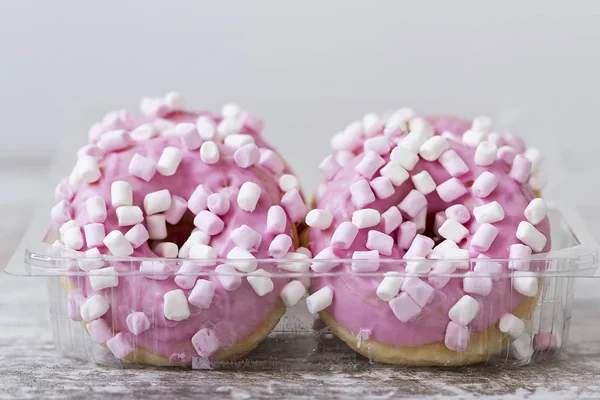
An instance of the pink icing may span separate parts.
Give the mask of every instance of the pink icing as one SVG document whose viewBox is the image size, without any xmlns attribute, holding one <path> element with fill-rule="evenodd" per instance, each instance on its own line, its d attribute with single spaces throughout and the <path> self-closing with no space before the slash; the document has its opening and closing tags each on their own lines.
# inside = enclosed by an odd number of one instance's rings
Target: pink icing
<svg viewBox="0 0 600 400">
<path fill-rule="evenodd" d="M 348 274 L 342 277 L 319 277 L 312 280 L 312 292 L 328 285 L 334 292 L 333 302 L 326 310 L 343 326 L 355 335 L 364 329 L 371 332 L 370 339 L 400 346 L 419 346 L 433 343 L 444 342 L 446 330 L 449 322 L 448 311 L 465 293 L 462 286 L 462 278 L 453 278 L 440 290 L 436 289 L 433 298 L 416 319 L 408 322 L 401 322 L 394 314 L 388 305 L 375 294 L 382 277 L 359 277 Z M 530 186 L 516 181 L 509 176 L 510 167 L 502 160 L 497 160 L 491 165 L 483 167 L 476 165 L 473 160 L 475 149 L 466 147 L 462 143 L 449 140 L 450 146 L 468 165 L 470 171 L 458 177 L 467 188 L 484 171 L 493 172 L 498 178 L 497 187 L 487 198 L 478 198 L 469 192 L 450 203 L 442 201 L 435 190 L 426 196 L 428 219 L 434 219 L 435 214 L 454 204 L 462 204 L 472 213 L 474 207 L 496 201 L 504 207 L 505 219 L 493 224 L 500 232 L 485 255 L 490 258 L 508 258 L 510 244 L 521 243 L 515 236 L 517 225 L 525 219 L 524 210 L 535 195 Z M 319 190 L 316 199 L 316 208 L 327 210 L 334 215 L 333 224 L 326 230 L 310 229 L 310 245 L 314 254 L 329 246 L 334 231 L 343 222 L 352 220 L 352 213 L 358 209 L 352 201 L 349 189 L 351 184 L 364 178 L 353 169 L 363 158 L 362 147 L 364 139 L 357 140 L 353 149 L 355 156 Z M 480 302 L 480 310 L 469 326 L 470 331 L 480 332 L 497 323 L 502 315 L 514 309 L 526 298 L 512 289 L 510 279 L 503 278 L 494 281 L 490 295 L 485 296 L 469 294 Z M 459 139 L 471 125 L 470 121 L 457 118 L 437 117 L 427 117 L 438 135 L 447 130 L 454 133 Z M 399 203 L 415 187 L 409 178 L 388 198 L 376 200 L 366 206 L 382 213 Z M 419 157 L 419 162 L 409 174 L 413 175 L 426 170 L 438 185 L 452 177 L 438 161 L 428 162 Z M 335 249 L 335 255 L 341 258 L 351 258 L 354 251 L 366 251 L 367 235 L 370 229 L 383 231 L 385 220 L 375 227 L 360 230 L 351 247 L 347 250 Z M 473 216 L 464 226 L 469 230 L 468 238 L 460 243 L 460 247 L 468 249 L 472 258 L 480 254 L 471 247 L 470 242 L 479 225 Z M 536 228 L 548 238 L 544 252 L 550 249 L 549 223 L 546 217 Z M 381 258 L 402 258 L 405 251 L 394 245 L 391 256 L 380 255 Z M 382 263 L 378 271 L 382 273 L 391 270 L 403 270 L 400 266 Z M 331 272 L 351 271 L 350 264 L 342 264 Z M 504 262 L 503 273 L 509 274 L 508 264 Z M 383 157 L 388 163 L 390 155 L 384 153 Z M 396 238 L 397 228 L 390 235 Z"/>
</svg>

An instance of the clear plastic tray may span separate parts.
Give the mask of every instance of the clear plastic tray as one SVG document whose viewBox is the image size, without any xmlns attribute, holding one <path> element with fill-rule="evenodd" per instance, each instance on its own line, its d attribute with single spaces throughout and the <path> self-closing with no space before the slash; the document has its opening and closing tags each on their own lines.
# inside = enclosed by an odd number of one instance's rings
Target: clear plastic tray
<svg viewBox="0 0 600 400">
<path fill-rule="evenodd" d="M 73 320 L 72 299 L 74 286 L 89 279 L 89 273 L 76 268 L 81 258 L 44 244 L 35 244 L 45 234 L 39 231 L 37 241 L 31 232 L 17 251 L 6 270 L 9 274 L 47 277 L 51 320 L 56 349 L 66 356 L 106 365 L 119 366 L 134 363 L 183 366 L 199 369 L 307 369 L 374 365 L 373 359 L 396 363 L 394 349 L 382 347 L 369 336 L 369 330 L 349 331 L 331 320 L 329 326 L 317 315 L 309 312 L 304 298 L 292 307 L 287 308 L 273 330 L 260 342 L 255 336 L 256 348 L 238 360 L 218 360 L 214 358 L 237 358 L 235 351 L 226 351 L 237 343 L 219 343 L 220 350 L 209 357 L 195 354 L 160 354 L 161 332 L 150 330 L 137 336 L 128 332 L 123 332 L 132 349 L 130 353 L 116 357 L 104 343 L 96 343 L 90 336 L 84 322 Z M 538 293 L 525 301 L 511 290 L 507 291 L 516 298 L 502 299 L 510 304 L 528 304 L 518 313 L 526 329 L 516 338 L 498 331 L 498 321 L 489 321 L 490 328 L 477 333 L 479 346 L 466 352 L 436 351 L 435 347 L 416 347 L 409 349 L 410 356 L 404 365 L 522 365 L 555 357 L 567 346 L 575 278 L 594 276 L 599 260 L 597 241 L 586 231 L 584 221 L 571 210 L 553 205 L 548 212 L 552 229 L 552 250 L 546 254 L 539 254 L 529 259 L 531 274 L 538 279 Z M 298 261 L 286 260 L 287 268 L 281 269 L 280 260 L 258 260 L 258 267 L 271 272 L 270 277 L 277 289 L 291 280 L 299 280 L 306 285 L 326 277 L 330 283 L 361 276 L 379 282 L 384 278 L 383 272 L 365 273 L 333 272 L 322 274 L 310 272 L 289 272 L 302 263 L 310 263 L 311 259 Z M 150 279 L 138 270 L 143 259 L 103 256 L 104 266 L 117 266 L 119 280 L 138 288 Z M 111 287 L 100 292 L 112 305 L 103 318 L 113 322 L 119 303 Z M 451 279 L 462 279 L 481 259 L 455 260 L 467 267 L 447 276 Z M 247 296 L 242 304 L 229 305 L 260 311 L 262 297 Z M 495 304 L 482 298 L 478 315 L 485 318 L 491 314 Z M 513 276 L 502 274 L 492 276 L 495 285 L 512 285 Z M 184 259 L 155 259 L 151 261 L 165 263 L 175 272 Z M 408 260 L 382 260 L 388 269 L 404 265 Z M 216 273 L 212 270 L 196 274 L 202 279 L 218 280 Z M 516 260 L 491 259 L 484 262 L 505 264 Z M 120 328 L 112 324 L 111 334 L 117 334 Z M 150 322 L 163 316 L 148 314 Z M 165 279 L 174 280 L 175 274 L 170 272 Z M 246 277 L 241 274 L 243 283 L 248 286 Z M 331 332 L 345 338 L 346 344 Z M 233 262 L 219 259 L 218 263 Z M 388 307 L 382 300 L 381 307 Z"/>
</svg>

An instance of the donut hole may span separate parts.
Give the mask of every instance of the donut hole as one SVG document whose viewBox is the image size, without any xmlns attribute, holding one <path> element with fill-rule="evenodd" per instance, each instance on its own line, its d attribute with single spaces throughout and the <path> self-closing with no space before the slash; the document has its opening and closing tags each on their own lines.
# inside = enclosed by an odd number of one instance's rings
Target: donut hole
<svg viewBox="0 0 600 400">
<path fill-rule="evenodd" d="M 177 224 L 173 225 L 167 223 L 167 237 L 162 240 L 156 240 L 151 243 L 151 248 L 154 248 L 158 243 L 163 242 L 171 242 L 176 244 L 180 249 L 191 234 L 195 227 L 193 222 L 195 215 L 188 210 Z"/>
<path fill-rule="evenodd" d="M 474 185 L 474 181 L 472 180 L 470 180 L 466 182 L 465 185 L 465 186 L 469 188 L 472 187 L 473 183 Z"/>
</svg>

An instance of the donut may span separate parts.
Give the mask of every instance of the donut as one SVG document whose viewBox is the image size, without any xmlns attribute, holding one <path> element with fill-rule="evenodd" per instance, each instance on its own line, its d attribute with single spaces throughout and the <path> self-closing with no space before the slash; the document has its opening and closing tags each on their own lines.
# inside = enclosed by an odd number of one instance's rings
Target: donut
<svg viewBox="0 0 600 400">
<path fill-rule="evenodd" d="M 127 111 L 112 112 L 90 128 L 90 143 L 81 149 L 74 170 L 56 189 L 57 202 L 50 215 L 61 236 L 53 246 L 76 257 L 75 275 L 66 280 L 68 311 L 71 319 L 82 322 L 92 341 L 107 347 L 118 360 L 154 365 L 189 365 L 194 359 L 231 360 L 244 356 L 269 334 L 291 303 L 288 289 L 283 291 L 291 279 L 271 277 L 285 265 L 259 261 L 270 258 L 281 259 L 299 257 L 297 226 L 307 210 L 297 180 L 277 152 L 267 145 L 260 135 L 262 123 L 234 104 L 224 105 L 221 115 L 186 111 L 180 94 L 170 93 L 163 98 L 146 98 L 141 103 L 143 117 L 136 119 Z M 306 289 L 295 284 L 292 292 L 303 295 Z"/>
<path fill-rule="evenodd" d="M 306 237 L 314 258 L 311 268 L 315 274 L 307 304 L 310 311 L 318 314 L 331 331 L 359 353 L 373 360 L 392 364 L 415 365 L 464 365 L 484 361 L 512 345 L 524 358 L 531 347 L 531 338 L 524 330 L 524 322 L 531 318 L 541 286 L 532 272 L 543 270 L 544 261 L 526 261 L 532 255 L 550 250 L 550 231 L 545 202 L 536 195 L 544 181 L 540 166 L 541 158 L 539 150 L 526 147 L 523 140 L 509 133 L 493 132 L 491 120 L 483 116 L 470 121 L 454 117 L 419 116 L 409 107 L 395 112 L 385 121 L 375 114 L 368 114 L 360 121 L 352 123 L 330 140 L 334 151 L 319 165 L 325 180 L 318 188 L 306 220 L 310 230 Z"/>
</svg>

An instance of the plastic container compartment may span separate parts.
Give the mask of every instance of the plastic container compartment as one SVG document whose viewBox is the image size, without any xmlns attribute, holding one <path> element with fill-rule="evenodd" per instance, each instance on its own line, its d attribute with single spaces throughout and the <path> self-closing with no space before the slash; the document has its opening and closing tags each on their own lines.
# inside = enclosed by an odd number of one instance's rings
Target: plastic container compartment
<svg viewBox="0 0 600 400">
<path fill-rule="evenodd" d="M 99 292 L 111 305 L 102 319 L 107 322 L 108 336 L 96 340 L 100 342 L 119 333 L 124 342 L 111 347 L 118 352 L 131 353 L 114 355 L 104 343 L 96 343 L 90 336 L 78 312 L 75 287 L 89 283 L 89 273 L 76 268 L 81 258 L 44 244 L 26 244 L 18 250 L 6 271 L 12 274 L 47 277 L 49 302 L 54 339 L 57 350 L 66 356 L 106 365 L 118 366 L 134 363 L 166 364 L 205 369 L 277 369 L 354 368 L 377 364 L 368 358 L 379 350 L 372 342 L 385 329 L 397 329 L 399 321 L 387 327 L 377 323 L 378 318 L 389 318 L 394 315 L 388 305 L 373 294 L 369 301 L 377 301 L 382 313 L 372 316 L 373 324 L 345 337 L 350 347 L 331 332 L 339 332 L 337 323 L 330 326 L 308 311 L 305 296 L 294 307 L 289 307 L 270 334 L 247 355 L 236 361 L 213 360 L 219 355 L 235 353 L 230 343 L 218 343 L 219 350 L 209 356 L 200 356 L 189 343 L 193 332 L 189 332 L 189 323 L 181 333 L 182 347 L 172 347 L 160 357 L 153 357 L 146 349 L 153 349 L 154 356 L 162 350 L 167 330 L 151 329 L 136 336 L 123 326 L 123 314 L 132 311 L 115 288 L 104 289 Z M 567 346 L 575 278 L 593 276 L 598 264 L 598 244 L 586 231 L 584 222 L 572 211 L 554 206 L 549 209 L 552 232 L 552 251 L 544 255 L 537 255 L 529 260 L 531 275 L 536 277 L 538 284 L 537 296 L 529 297 L 519 315 L 524 323 L 524 331 L 515 338 L 498 330 L 498 320 L 491 317 L 499 304 L 477 295 L 480 306 L 476 319 L 492 327 L 480 334 L 471 332 L 478 336 L 480 345 L 469 353 L 412 349 L 413 365 L 461 365 L 470 364 L 501 365 L 522 365 L 555 357 Z M 373 292 L 383 277 L 383 272 L 357 274 L 332 271 L 324 274 L 289 271 L 306 269 L 312 260 L 286 260 L 287 267 L 281 268 L 281 260 L 258 261 L 258 267 L 270 271 L 275 290 L 261 298 L 254 294 L 244 297 L 244 303 L 228 304 L 217 292 L 211 304 L 212 310 L 203 310 L 190 305 L 192 317 L 203 312 L 211 312 L 211 320 L 192 328 L 194 332 L 203 328 L 229 331 L 221 337 L 233 337 L 239 332 L 250 332 L 254 327 L 244 326 L 245 321 L 231 321 L 230 309 L 235 308 L 266 317 L 278 302 L 280 288 L 293 279 L 319 287 L 323 279 L 335 285 L 342 279 L 348 286 L 359 275 L 373 282 Z M 127 284 L 134 291 L 150 287 L 150 282 L 173 282 L 175 275 L 161 276 L 164 280 L 151 279 L 138 270 L 143 258 L 118 258 L 105 256 L 102 260 L 105 266 L 114 266 L 118 272 L 119 285 Z M 482 259 L 455 261 L 469 264 L 467 269 L 460 269 L 446 277 L 461 280 Z M 495 289 L 513 285 L 513 275 L 492 275 Z M 166 324 L 160 304 L 153 312 L 146 312 L 150 323 Z M 509 289 L 510 297 L 501 300 L 512 309 L 523 303 L 523 297 Z M 169 266 L 169 270 L 177 271 L 183 260 L 175 259 L 151 259 Z M 219 278 L 214 271 L 197 273 L 199 279 L 209 279 L 219 286 Z M 394 270 L 406 265 L 406 260 L 381 260 Z M 212 348 L 210 334 L 201 338 L 201 348 Z M 246 277 L 241 273 L 242 287 L 251 290 Z M 441 312 L 434 316 L 447 324 L 448 316 Z M 485 260 L 504 265 L 515 260 Z M 420 325 L 419 318 L 406 324 Z M 363 356 L 352 350 L 351 346 L 362 352 Z M 51 239 L 52 233 L 46 235 L 46 243 Z M 345 301 L 334 297 L 334 302 Z M 250 318 L 255 325 L 257 318 Z M 421 332 L 430 328 L 421 327 Z"/>
</svg>

